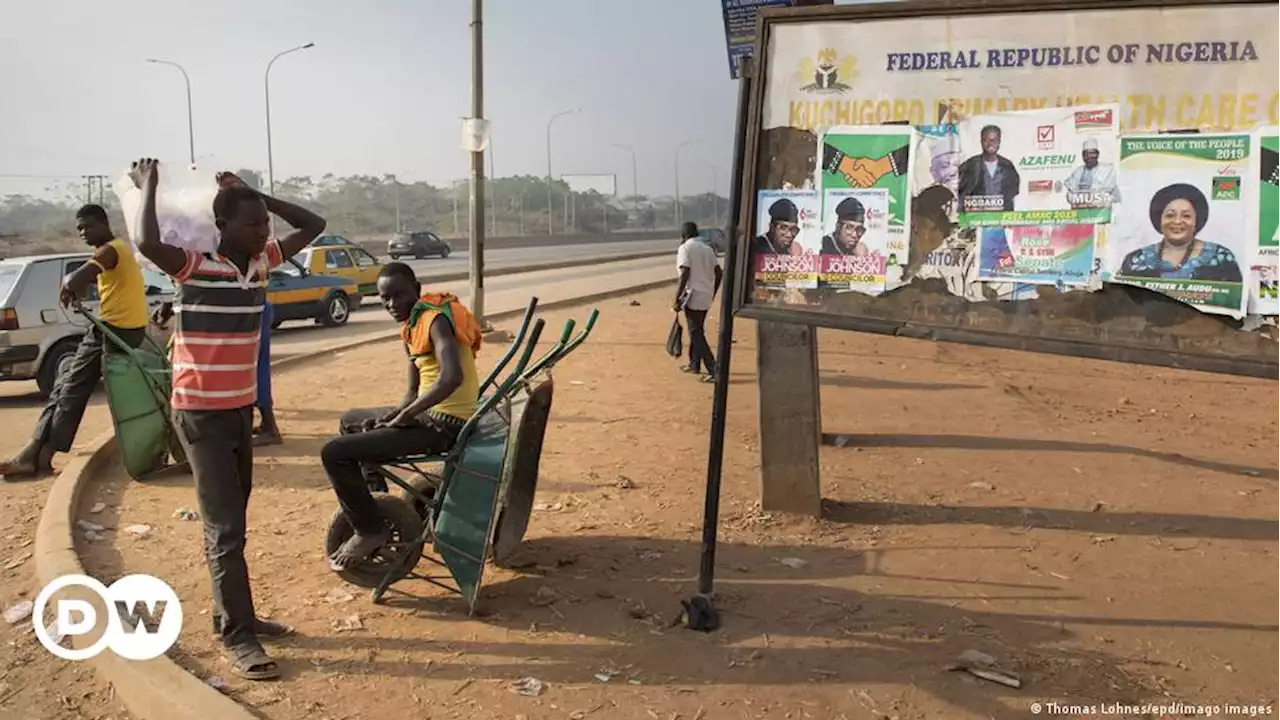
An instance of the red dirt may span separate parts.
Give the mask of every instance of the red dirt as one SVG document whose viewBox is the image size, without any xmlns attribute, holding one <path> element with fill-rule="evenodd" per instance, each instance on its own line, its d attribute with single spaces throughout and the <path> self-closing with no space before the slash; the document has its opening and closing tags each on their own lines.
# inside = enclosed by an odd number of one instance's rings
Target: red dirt
<svg viewBox="0 0 1280 720">
<path fill-rule="evenodd" d="M 537 502 L 520 571 L 489 569 L 479 616 L 468 619 L 460 600 L 421 582 L 409 582 L 381 608 L 355 587 L 351 602 L 329 603 L 325 594 L 342 585 L 323 564 L 323 534 L 335 502 L 318 462 L 318 450 L 345 408 L 386 403 L 401 395 L 403 357 L 393 344 L 373 345 L 278 374 L 275 392 L 287 443 L 260 453 L 250 514 L 250 564 L 260 611 L 295 624 L 300 635 L 275 648 L 287 674 L 282 682 L 257 684 L 228 677 L 227 692 L 266 718 L 581 718 L 685 720 L 732 718 L 1026 718 L 1031 702 L 1237 704 L 1277 706 L 1277 392 L 1273 382 L 837 332 L 820 334 L 826 432 L 854 434 L 848 446 L 822 448 L 825 517 L 821 521 L 762 514 L 757 506 L 753 324 L 740 321 L 734 356 L 718 572 L 723 629 L 710 635 L 668 627 L 697 570 L 711 387 L 680 373 L 661 348 L 670 322 L 668 289 L 605 304 L 595 335 L 560 367 Z M 189 477 L 138 485 L 115 473 L 84 499 L 106 502 L 109 523 L 154 525 L 150 539 L 115 536 L 82 546 L 90 570 L 107 581 L 127 571 L 149 571 L 176 586 L 189 618 L 177 659 L 200 677 L 228 676 L 207 631 L 208 580 L 201 555 L 200 524 L 171 518 L 175 508 L 195 505 Z M 1019 690 L 944 669 L 968 648 L 983 651 L 1023 678 Z M 508 684 L 530 675 L 548 684 L 538 698 L 511 693 Z M 333 621 L 355 614 L 364 629 L 336 632 Z M 549 329 L 586 310 L 548 314 Z"/>
</svg>

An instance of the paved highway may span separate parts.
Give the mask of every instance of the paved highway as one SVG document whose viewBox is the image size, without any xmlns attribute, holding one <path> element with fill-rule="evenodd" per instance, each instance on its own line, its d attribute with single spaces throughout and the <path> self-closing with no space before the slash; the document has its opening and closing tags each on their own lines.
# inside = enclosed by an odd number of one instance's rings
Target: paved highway
<svg viewBox="0 0 1280 720">
<path fill-rule="evenodd" d="M 535 267 L 559 262 L 595 259 L 604 259 L 648 253 L 668 251 L 674 253 L 679 244 L 677 238 L 667 240 L 633 241 L 488 250 L 485 254 L 486 270 L 493 270 L 517 267 Z M 423 278 L 445 274 L 469 271 L 470 253 L 460 246 L 446 259 L 436 257 L 422 260 L 404 259 Z M 383 255 L 378 258 L 384 262 L 390 261 L 389 257 Z"/>
<path fill-rule="evenodd" d="M 488 279 L 485 287 L 486 315 L 525 308 L 531 296 L 537 296 L 542 304 L 652 282 L 676 278 L 673 248 L 671 255 L 577 267 L 509 274 Z M 277 359 L 317 349 L 338 336 L 354 340 L 363 335 L 393 329 L 393 321 L 374 297 L 366 297 L 361 308 L 352 313 L 348 323 L 338 328 L 326 328 L 315 325 L 313 321 L 299 321 L 286 323 L 276 330 L 272 337 L 272 357 Z M 426 284 L 426 288 L 456 293 L 465 303 L 469 298 L 469 283 L 465 280 Z M 513 329 L 516 321 L 504 324 Z"/>
<path fill-rule="evenodd" d="M 486 284 L 487 314 L 523 309 L 532 296 L 537 296 L 543 304 L 645 283 L 675 279 L 674 246 L 669 246 L 671 255 L 567 268 L 516 273 L 490 278 Z M 275 331 L 272 338 L 272 358 L 277 359 L 320 349 L 337 338 L 356 340 L 362 336 L 392 330 L 394 323 L 375 298 L 366 298 L 361 308 L 353 312 L 347 324 L 336 328 L 325 328 L 308 321 L 288 322 Z M 42 404 L 37 395 L 34 381 L 0 383 L 0 408 L 37 408 Z M 466 302 L 469 298 L 469 285 L 466 280 L 428 283 L 429 288 L 456 293 Z M 601 322 L 617 322 L 618 299 L 602 301 Z M 21 415 L 22 433 L 34 422 L 34 416 Z M 516 320 L 497 323 L 514 331 Z M 560 328 L 547 328 L 545 332 L 557 337 Z M 520 249 L 499 252 L 520 253 Z M 96 396 L 95 405 L 102 400 L 102 396 Z"/>
</svg>

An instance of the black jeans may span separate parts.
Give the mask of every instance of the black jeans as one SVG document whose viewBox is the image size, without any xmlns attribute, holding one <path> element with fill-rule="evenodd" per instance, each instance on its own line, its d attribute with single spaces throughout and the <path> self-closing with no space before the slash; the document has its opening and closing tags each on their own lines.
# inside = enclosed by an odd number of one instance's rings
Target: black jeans
<svg viewBox="0 0 1280 720">
<path fill-rule="evenodd" d="M 34 429 L 33 438 L 49 449 L 64 453 L 71 450 L 89 400 L 102 375 L 102 360 L 104 352 L 119 352 L 118 348 L 104 337 L 95 324 L 91 325 L 79 344 L 73 358 L 57 379 Z M 132 348 L 139 348 L 146 336 L 146 328 L 123 329 L 108 325 L 109 330 Z"/>
<path fill-rule="evenodd" d="M 204 551 L 212 583 L 215 629 L 220 626 L 222 642 L 229 648 L 258 643 L 254 630 L 255 614 L 245 554 L 247 504 L 251 493 L 253 464 L 252 406 L 229 410 L 175 410 L 175 418 L 193 475 L 198 505 L 204 528 Z"/>
<path fill-rule="evenodd" d="M 363 430 L 365 420 L 381 418 L 391 412 L 394 407 L 352 409 L 340 417 L 339 435 L 327 441 L 321 451 L 321 460 L 346 518 L 356 532 L 367 536 L 382 531 L 384 524 L 361 466 L 381 464 L 409 456 L 444 454 L 454 446 L 464 421 L 423 416 L 419 425 L 406 428 L 383 428 Z"/>
<path fill-rule="evenodd" d="M 689 366 L 692 371 L 698 371 L 701 362 L 705 367 L 709 375 L 715 375 L 715 360 L 707 339 L 705 329 L 705 322 L 708 310 L 693 310 L 686 308 L 685 313 L 689 334 Z"/>
</svg>

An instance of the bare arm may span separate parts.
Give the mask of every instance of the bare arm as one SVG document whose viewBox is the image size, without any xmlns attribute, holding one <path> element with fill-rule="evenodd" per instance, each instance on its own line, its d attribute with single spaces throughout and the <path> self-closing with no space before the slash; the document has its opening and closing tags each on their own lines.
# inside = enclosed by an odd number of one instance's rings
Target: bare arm
<svg viewBox="0 0 1280 720">
<path fill-rule="evenodd" d="M 68 276 L 64 284 L 64 291 L 74 297 L 80 297 L 88 286 L 95 282 L 98 276 L 102 272 L 114 269 L 118 263 L 118 257 L 114 248 L 108 245 L 103 245 L 96 250 L 90 260 L 79 267 Z"/>
<path fill-rule="evenodd" d="M 391 424 L 400 425 L 435 406 L 446 399 L 461 386 L 463 379 L 459 349 L 452 325 L 447 317 L 440 315 L 431 322 L 430 333 L 433 349 L 440 367 L 440 375 L 435 383 L 400 412 L 397 418 Z"/>
<path fill-rule="evenodd" d="M 679 281 L 674 302 L 673 303 L 673 309 L 677 311 L 681 309 L 681 301 L 685 293 L 690 277 L 691 271 L 689 267 L 679 267 Z"/>
<path fill-rule="evenodd" d="M 403 409 L 409 407 L 418 396 L 420 384 L 420 374 L 416 365 L 412 358 L 409 358 L 408 365 L 408 380 L 406 393 L 399 409 Z"/>
<path fill-rule="evenodd" d="M 180 276 L 188 263 L 187 253 L 183 249 L 162 243 L 156 212 L 156 192 L 158 184 L 158 161 L 147 157 L 133 164 L 131 174 L 135 183 L 142 191 L 142 200 L 140 212 L 141 220 L 137 245 L 140 252 L 163 272 L 175 277 Z"/>
<path fill-rule="evenodd" d="M 288 258 L 298 253 L 325 230 L 327 224 L 325 219 L 307 209 L 265 194 L 259 193 L 263 199 L 269 212 L 273 213 L 294 227 L 295 229 L 279 241 L 283 257 Z"/>
<path fill-rule="evenodd" d="M 723 278 L 723 269 L 717 264 L 714 271 L 714 282 L 713 297 L 717 294 L 720 286 L 721 286 Z"/>
</svg>

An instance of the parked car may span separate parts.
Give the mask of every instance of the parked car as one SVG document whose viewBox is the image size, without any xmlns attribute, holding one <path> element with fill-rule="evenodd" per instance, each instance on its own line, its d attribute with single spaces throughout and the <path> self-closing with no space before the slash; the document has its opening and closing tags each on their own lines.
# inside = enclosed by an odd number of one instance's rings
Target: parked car
<svg viewBox="0 0 1280 720">
<path fill-rule="evenodd" d="M 442 258 L 447 258 L 452 250 L 448 242 L 428 230 L 396 234 L 388 243 L 387 253 L 394 261 L 403 256 L 411 256 L 418 259 L 437 255 Z"/>
<path fill-rule="evenodd" d="M 362 295 L 377 295 L 377 277 L 383 265 L 371 254 L 360 247 L 352 245 L 329 245 L 319 247 L 309 246 L 293 257 L 313 275 L 338 277 L 356 282 Z"/>
<path fill-rule="evenodd" d="M 699 237 L 709 244 L 714 249 L 719 256 L 727 253 L 728 247 L 727 237 L 724 231 L 719 228 L 699 228 Z"/>
<path fill-rule="evenodd" d="M 362 297 L 358 284 L 352 279 L 311 273 L 294 257 L 271 271 L 267 289 L 267 300 L 271 303 L 274 316 L 273 328 L 277 328 L 284 322 L 296 320 L 313 320 L 317 324 L 331 327 L 343 325 L 348 321 L 351 311 L 361 305 Z"/>
<path fill-rule="evenodd" d="M 40 395 L 47 398 L 62 367 L 71 360 L 90 322 L 74 310 L 63 308 L 59 301 L 59 292 L 64 278 L 92 257 L 86 252 L 8 258 L 0 261 L 0 381 L 36 380 Z M 160 272 L 143 267 L 148 304 L 153 312 L 164 303 L 173 302 L 175 289 L 171 280 Z M 98 307 L 97 287 L 91 285 L 82 301 L 87 310 L 96 311 Z"/>
</svg>

